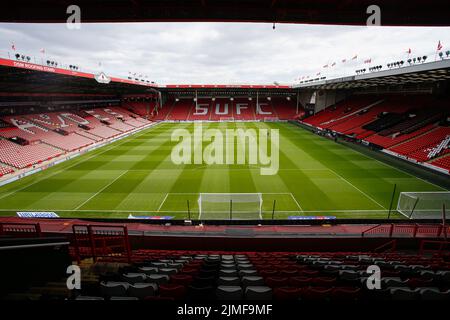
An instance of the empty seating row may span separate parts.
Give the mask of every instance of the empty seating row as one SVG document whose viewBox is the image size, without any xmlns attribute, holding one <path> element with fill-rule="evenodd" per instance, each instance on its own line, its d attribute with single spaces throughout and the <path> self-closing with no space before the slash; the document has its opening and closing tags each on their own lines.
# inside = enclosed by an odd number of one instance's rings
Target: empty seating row
<svg viewBox="0 0 450 320">
<path fill-rule="evenodd" d="M 159 299 L 212 300 L 267 300 L 271 299 L 290 300 L 362 300 L 366 299 L 421 300 L 450 300 L 450 262 L 444 257 L 434 257 L 426 258 L 396 254 L 350 253 L 341 252 L 332 253 L 236 252 L 222 252 L 138 250 L 133 253 L 135 264 L 123 267 L 117 274 L 102 274 L 98 290 L 82 292 L 82 297 L 93 296 L 109 299 L 122 296 L 153 300 Z M 382 274 L 380 290 L 370 290 L 366 284 L 369 274 L 366 267 L 375 265 L 380 267 Z"/>
<path fill-rule="evenodd" d="M 48 145 L 40 143 L 35 144 L 31 145 L 21 146 L 12 142 L 5 140 L 0 140 L 0 162 L 2 162 L 9 165 L 20 169 L 25 168 L 59 156 L 63 153 L 61 151 Z"/>
<path fill-rule="evenodd" d="M 422 162 L 428 159 L 428 154 L 432 148 L 436 147 L 446 136 L 450 134 L 450 127 L 436 127 L 435 129 L 427 133 L 416 138 L 406 142 L 389 149 L 400 154 L 408 156 Z"/>
<path fill-rule="evenodd" d="M 13 173 L 14 171 L 14 170 L 8 167 L 1 165 L 0 166 L 0 177 L 1 177 L 10 173 Z"/>
</svg>

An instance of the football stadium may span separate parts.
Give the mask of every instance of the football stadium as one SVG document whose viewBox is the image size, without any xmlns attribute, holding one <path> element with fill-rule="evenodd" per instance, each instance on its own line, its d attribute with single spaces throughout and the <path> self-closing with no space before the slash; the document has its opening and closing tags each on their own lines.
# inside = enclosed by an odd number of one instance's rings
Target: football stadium
<svg viewBox="0 0 450 320">
<path fill-rule="evenodd" d="M 11 301 L 140 301 L 167 306 L 166 317 L 185 315 L 207 316 L 212 309 L 194 309 L 199 303 L 249 305 L 235 315 L 272 316 L 280 303 L 421 301 L 450 301 L 450 256 L 448 214 L 450 203 L 450 9 L 446 3 L 432 0 L 433 10 L 423 12 L 421 3 L 413 0 L 401 15 L 393 1 L 381 1 L 375 6 L 365 1 L 117 1 L 113 4 L 96 0 L 68 6 L 56 0 L 40 4 L 27 0 L 0 14 L 0 38 L 4 44 L 0 49 L 0 254 L 2 258 L 0 299 Z M 329 60 L 319 61 L 312 49 L 301 50 L 308 61 L 295 60 L 292 65 L 291 39 L 302 38 L 306 44 L 330 32 L 342 33 L 342 49 L 327 42 Z M 358 43 L 356 30 L 373 41 L 372 53 L 351 46 Z M 116 41 L 124 51 L 91 48 Z M 208 49 L 193 50 L 206 39 L 212 42 Z M 265 37 L 258 29 L 262 27 L 278 35 Z M 398 56 L 386 54 L 394 50 L 401 51 Z M 412 42 L 406 49 L 402 37 Z M 270 81 L 277 73 L 282 81 Z M 275 47 L 282 42 L 287 50 Z"/>
</svg>

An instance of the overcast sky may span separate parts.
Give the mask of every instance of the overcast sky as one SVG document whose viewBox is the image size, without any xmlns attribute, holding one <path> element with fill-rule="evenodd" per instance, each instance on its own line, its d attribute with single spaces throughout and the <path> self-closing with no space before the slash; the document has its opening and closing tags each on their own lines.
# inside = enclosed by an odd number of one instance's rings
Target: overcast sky
<svg viewBox="0 0 450 320">
<path fill-rule="evenodd" d="M 331 77 L 352 72 L 359 67 L 364 67 L 363 61 L 370 58 L 375 65 L 407 58 L 407 51 L 410 47 L 413 55 L 427 55 L 433 61 L 439 39 L 446 50 L 450 49 L 450 28 L 358 27 L 278 24 L 274 31 L 271 24 L 237 23 L 129 23 L 124 24 L 82 24 L 81 30 L 68 30 L 64 24 L 0 24 L 0 56 L 14 55 L 11 46 L 13 42 L 17 52 L 35 57 L 38 62 L 43 58 L 56 60 L 64 64 L 78 64 L 82 70 L 97 72 L 101 69 L 108 75 L 127 77 L 129 72 L 145 75 L 151 80 L 160 84 L 197 83 L 201 84 L 272 83 L 293 83 L 296 79 L 308 76 L 315 77 L 318 72 L 323 76 Z M 338 65 L 326 69 L 322 66 L 334 63 Z M 45 57 L 40 52 L 41 48 L 45 48 Z M 357 61 L 350 59 L 358 54 Z M 348 63 L 342 63 L 342 59 L 347 59 Z"/>
</svg>

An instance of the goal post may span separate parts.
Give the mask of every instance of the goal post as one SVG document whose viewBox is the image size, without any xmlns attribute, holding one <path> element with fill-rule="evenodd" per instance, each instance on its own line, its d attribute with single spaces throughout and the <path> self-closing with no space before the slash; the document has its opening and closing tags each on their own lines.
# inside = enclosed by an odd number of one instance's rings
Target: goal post
<svg viewBox="0 0 450 320">
<path fill-rule="evenodd" d="M 442 219 L 442 213 L 443 205 L 445 205 L 446 211 L 450 206 L 450 192 L 442 191 L 444 192 L 401 192 L 398 199 L 397 210 L 400 213 L 410 219 Z"/>
<path fill-rule="evenodd" d="M 237 220 L 257 220 L 262 219 L 262 206 L 263 202 L 262 197 L 262 193 L 200 193 L 198 200 L 199 214 L 199 219 L 212 220 L 226 220 L 230 219 Z"/>
</svg>

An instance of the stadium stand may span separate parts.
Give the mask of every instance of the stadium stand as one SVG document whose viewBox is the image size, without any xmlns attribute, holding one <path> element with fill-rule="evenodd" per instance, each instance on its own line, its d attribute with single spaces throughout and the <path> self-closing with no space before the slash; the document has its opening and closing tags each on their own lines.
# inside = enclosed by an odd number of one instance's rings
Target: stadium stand
<svg viewBox="0 0 450 320">
<path fill-rule="evenodd" d="M 304 114 L 303 108 L 297 116 L 295 102 L 286 100 L 286 98 L 274 98 L 270 100 L 259 101 L 260 107 L 260 112 L 256 112 L 256 103 L 255 98 L 251 99 L 239 97 L 234 99 L 226 98 L 199 98 L 197 104 L 197 109 L 196 109 L 194 100 L 190 98 L 188 99 L 169 100 L 155 116 L 151 119 L 155 121 L 170 120 L 176 121 L 203 120 L 217 121 L 226 120 L 265 120 L 269 119 L 276 120 L 292 120 Z"/>
<path fill-rule="evenodd" d="M 86 111 L 66 112 L 66 111 L 38 113 L 16 116 L 6 116 L 1 119 L 3 124 L 0 130 L 0 176 L 14 171 L 6 165 L 21 169 L 55 158 L 67 152 L 75 151 L 101 141 L 141 127 L 152 122 L 119 107 L 99 108 Z"/>
<path fill-rule="evenodd" d="M 450 155 L 448 155 L 449 151 L 447 149 L 447 155 L 444 156 L 438 159 L 433 160 L 431 163 L 432 164 L 436 166 L 441 168 L 450 170 Z"/>
<path fill-rule="evenodd" d="M 0 165 L 0 177 L 1 177 L 10 173 L 14 172 L 14 170 L 9 167 L 3 166 L 5 165 Z"/>
<path fill-rule="evenodd" d="M 110 299 L 114 297 L 130 297 L 147 300 L 258 300 L 344 301 L 403 300 L 450 300 L 450 264 L 445 258 L 436 256 L 429 258 L 396 253 L 349 252 L 247 252 L 164 250 L 151 250 L 141 249 L 134 251 L 131 265 L 115 264 L 111 262 L 99 262 L 96 269 L 99 270 L 97 286 L 90 286 L 89 290 L 82 291 L 78 299 L 93 296 L 102 299 Z M 368 290 L 364 283 L 368 277 L 367 270 L 368 265 L 375 265 L 383 267 L 382 290 Z"/>
<path fill-rule="evenodd" d="M 214 101 L 211 100 L 213 99 L 203 99 L 199 98 L 198 103 L 198 108 L 196 111 L 195 103 L 192 107 L 188 120 L 210 120 L 211 118 L 211 114 L 210 109 L 211 111 L 214 107 Z M 206 113 L 202 110 L 207 107 L 207 111 Z M 174 108 L 177 107 L 175 103 Z"/>
<path fill-rule="evenodd" d="M 132 102 L 128 101 L 123 103 L 123 108 L 134 114 L 138 115 L 145 118 L 150 114 L 152 113 L 155 108 L 155 103 L 153 102 Z"/>
<path fill-rule="evenodd" d="M 335 131 L 368 142 L 419 162 L 427 162 L 446 153 L 450 139 L 450 132 L 448 126 L 443 126 L 442 122 L 448 112 L 446 108 L 448 101 L 444 100 L 439 100 L 433 97 L 424 95 L 402 96 L 395 96 L 377 97 L 370 96 L 366 97 L 354 96 L 324 110 L 315 115 L 304 120 L 304 122 L 318 128 Z M 448 169 L 445 161 L 437 161 L 438 166 Z M 434 106 L 431 110 L 428 106 Z"/>
<path fill-rule="evenodd" d="M 37 144 L 21 146 L 12 142 L 5 140 L 0 140 L 0 162 L 1 162 L 19 169 L 25 168 L 59 156 L 63 153 L 61 151 L 48 145 L 40 143 Z"/>
<path fill-rule="evenodd" d="M 400 144 L 390 149 L 390 150 L 409 157 L 421 162 L 429 160 L 429 155 L 432 148 L 438 147 L 443 140 L 444 142 L 446 138 L 450 133 L 450 128 L 446 127 L 437 127 L 424 134 L 409 141 Z"/>
<path fill-rule="evenodd" d="M 187 99 L 182 99 L 179 101 L 174 103 L 173 107 L 171 111 L 165 119 L 168 120 L 180 121 L 181 120 L 187 120 L 189 116 L 194 105 L 194 103 L 191 99 L 185 100 Z"/>
</svg>

